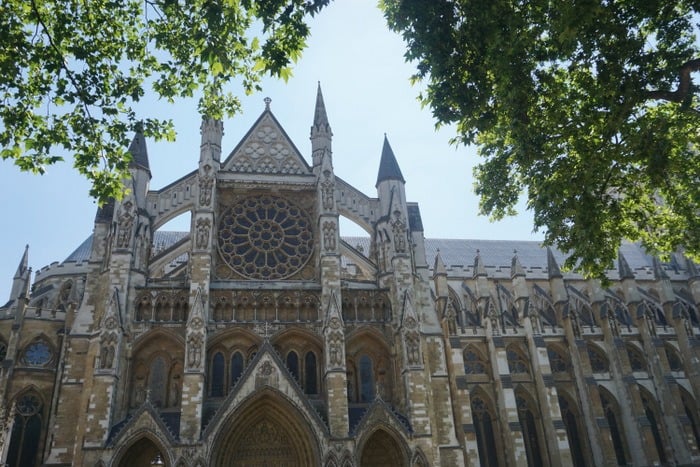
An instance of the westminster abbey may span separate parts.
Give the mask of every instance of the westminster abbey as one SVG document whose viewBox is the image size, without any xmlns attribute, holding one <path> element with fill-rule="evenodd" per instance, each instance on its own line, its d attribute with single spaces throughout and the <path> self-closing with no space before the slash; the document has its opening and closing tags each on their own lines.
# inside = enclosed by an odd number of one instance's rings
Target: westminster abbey
<svg viewBox="0 0 700 467">
<path fill-rule="evenodd" d="M 97 210 L 92 234 L 65 259 L 30 274 L 27 250 L 21 256 L 8 301 L 0 310 L 0 464 L 12 466 L 300 466 L 636 466 L 700 464 L 700 271 L 680 253 L 663 263 L 632 243 L 623 244 L 608 286 L 559 269 L 566 255 L 531 241 L 424 239 L 419 205 L 408 200 L 398 159 L 385 137 L 378 164 L 375 194 L 362 193 L 334 173 L 331 129 L 319 87 L 308 149 L 297 150 L 266 102 L 265 110 L 235 148 L 221 148 L 223 122 L 203 120 L 199 159 L 191 171 L 158 191 L 149 189 L 151 174 L 144 135 L 136 134 L 131 145 L 131 174 L 126 195 Z M 192 215 L 189 232 L 164 231 L 161 227 L 184 212 Z M 367 236 L 343 236 L 340 216 L 362 227 Z"/>
</svg>

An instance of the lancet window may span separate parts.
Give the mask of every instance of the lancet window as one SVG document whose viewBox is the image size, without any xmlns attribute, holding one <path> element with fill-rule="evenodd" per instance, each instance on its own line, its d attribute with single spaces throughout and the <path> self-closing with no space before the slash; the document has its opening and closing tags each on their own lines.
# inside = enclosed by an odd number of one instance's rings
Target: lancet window
<svg viewBox="0 0 700 467">
<path fill-rule="evenodd" d="M 19 397 L 16 402 L 15 407 L 14 421 L 12 429 L 8 453 L 5 465 L 15 467 L 31 466 L 35 464 L 42 436 L 43 414 L 43 404 L 39 395 L 33 392 L 27 392 Z"/>
</svg>

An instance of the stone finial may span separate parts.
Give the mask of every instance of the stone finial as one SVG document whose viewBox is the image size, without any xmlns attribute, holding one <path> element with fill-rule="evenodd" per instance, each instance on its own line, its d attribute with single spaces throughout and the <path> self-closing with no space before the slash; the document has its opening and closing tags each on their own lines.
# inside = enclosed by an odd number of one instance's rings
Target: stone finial
<svg viewBox="0 0 700 467">
<path fill-rule="evenodd" d="M 557 278 L 561 278 L 563 277 L 562 273 L 551 248 L 547 246 L 547 257 L 548 275 L 549 279 Z"/>
<path fill-rule="evenodd" d="M 272 99 L 268 97 L 265 97 L 263 101 L 264 101 L 265 105 L 265 110 L 270 110 L 270 106 Z"/>
<path fill-rule="evenodd" d="M 442 259 L 440 254 L 440 250 L 438 248 L 437 253 L 435 258 L 434 267 L 434 276 L 441 275 L 447 275 L 446 267 Z"/>
<path fill-rule="evenodd" d="M 474 277 L 482 276 L 486 276 L 487 274 L 485 270 L 485 267 L 482 260 L 479 249 L 477 249 L 476 255 L 474 260 L 474 264 L 473 271 Z"/>
<path fill-rule="evenodd" d="M 511 278 L 525 276 L 525 272 L 517 254 L 517 250 L 514 249 L 514 255 L 511 262 Z"/>
<path fill-rule="evenodd" d="M 635 279 L 634 273 L 632 271 L 627 261 L 621 251 L 618 254 L 618 269 L 620 280 L 629 279 Z"/>
<path fill-rule="evenodd" d="M 130 167 L 142 169 L 146 171 L 150 174 L 150 167 L 145 137 L 142 132 L 141 125 L 139 125 L 127 151 L 131 153 L 132 159 L 130 163 Z"/>
<path fill-rule="evenodd" d="M 656 257 L 652 257 L 652 264 L 654 277 L 657 281 L 661 280 L 665 280 L 669 279 L 669 277 L 662 266 L 660 260 Z"/>
</svg>

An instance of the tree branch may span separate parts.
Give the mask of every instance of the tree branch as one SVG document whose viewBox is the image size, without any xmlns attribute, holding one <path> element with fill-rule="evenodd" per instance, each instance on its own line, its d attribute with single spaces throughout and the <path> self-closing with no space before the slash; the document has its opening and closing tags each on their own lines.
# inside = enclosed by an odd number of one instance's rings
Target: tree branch
<svg viewBox="0 0 700 467">
<path fill-rule="evenodd" d="M 656 100 L 664 100 L 672 102 L 680 103 L 684 101 L 690 92 L 691 82 L 690 74 L 696 71 L 700 71 L 700 58 L 696 58 L 688 61 L 682 65 L 679 71 L 679 82 L 678 89 L 674 91 L 666 91 L 660 90 L 648 91 L 646 94 L 647 99 Z"/>
</svg>

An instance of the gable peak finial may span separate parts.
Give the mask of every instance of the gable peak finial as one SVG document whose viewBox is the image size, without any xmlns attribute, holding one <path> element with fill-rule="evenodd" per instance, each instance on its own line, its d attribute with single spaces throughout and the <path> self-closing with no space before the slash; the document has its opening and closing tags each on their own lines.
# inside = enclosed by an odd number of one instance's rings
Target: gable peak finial
<svg viewBox="0 0 700 467">
<path fill-rule="evenodd" d="M 265 105 L 265 110 L 270 110 L 270 106 L 272 99 L 269 97 L 265 97 L 263 101 L 264 101 Z"/>
</svg>

